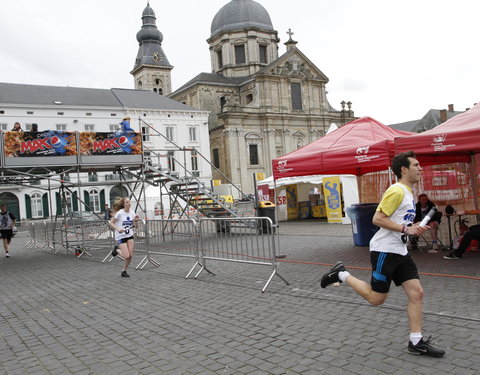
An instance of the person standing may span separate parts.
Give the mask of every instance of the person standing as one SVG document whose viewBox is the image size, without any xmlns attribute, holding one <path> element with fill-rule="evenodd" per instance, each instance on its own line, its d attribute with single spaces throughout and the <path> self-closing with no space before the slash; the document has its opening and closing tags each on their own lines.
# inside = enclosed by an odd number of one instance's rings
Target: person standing
<svg viewBox="0 0 480 375">
<path fill-rule="evenodd" d="M 406 245 L 408 236 L 419 235 L 430 227 L 413 224 L 415 213 L 415 204 L 412 193 L 412 186 L 420 180 L 421 168 L 412 150 L 395 156 L 392 162 L 392 169 L 399 181 L 389 187 L 384 194 L 373 218 L 373 224 L 381 227 L 370 241 L 370 253 L 372 268 L 372 273 L 370 285 L 350 274 L 341 261 L 335 264 L 330 271 L 324 274 L 321 280 L 322 289 L 336 282 L 346 282 L 357 293 L 374 306 L 382 305 L 387 298 L 392 280 L 398 286 L 402 286 L 408 298 L 407 312 L 410 329 L 410 335 L 407 350 L 410 354 L 424 355 L 432 357 L 441 357 L 445 354 L 444 350 L 433 347 L 428 338 L 424 340 L 421 332 L 423 309 L 423 289 L 420 282 L 417 267 L 407 249 Z"/>
<path fill-rule="evenodd" d="M 9 248 L 10 243 L 13 236 L 13 231 L 15 227 L 16 218 L 13 214 L 7 211 L 7 207 L 4 203 L 0 207 L 0 233 L 3 241 L 3 245 L 7 259 L 10 257 Z"/>
<path fill-rule="evenodd" d="M 112 211 L 109 207 L 108 204 L 105 204 L 104 207 L 104 219 L 106 220 L 110 220 L 112 217 Z"/>
<path fill-rule="evenodd" d="M 114 202 L 113 207 L 115 214 L 109 222 L 109 224 L 115 231 L 115 238 L 117 245 L 112 252 L 112 256 L 119 254 L 124 258 L 124 266 L 121 275 L 123 277 L 129 277 L 127 269 L 132 259 L 134 248 L 134 227 L 139 217 L 131 208 L 131 203 L 129 198 L 123 197 L 125 198 L 119 198 Z"/>
<path fill-rule="evenodd" d="M 23 132 L 22 127 L 21 129 L 21 124 L 19 122 L 15 122 L 13 127 L 11 131 L 19 132 Z"/>
</svg>

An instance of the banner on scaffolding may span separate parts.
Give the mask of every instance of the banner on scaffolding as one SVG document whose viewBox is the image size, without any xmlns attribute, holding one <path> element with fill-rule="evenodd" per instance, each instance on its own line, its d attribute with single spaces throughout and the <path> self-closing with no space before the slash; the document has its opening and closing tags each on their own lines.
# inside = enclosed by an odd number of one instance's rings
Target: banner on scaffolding
<svg viewBox="0 0 480 375">
<path fill-rule="evenodd" d="M 5 156 L 9 158 L 24 157 L 64 156 L 72 156 L 78 154 L 76 139 L 76 134 L 73 132 L 67 132 L 50 130 L 39 132 L 6 132 L 4 140 L 4 150 Z"/>
<path fill-rule="evenodd" d="M 131 132 L 82 132 L 79 137 L 80 141 L 80 155 L 93 155 L 97 156 L 104 155 L 138 155 L 142 154 L 142 145 L 141 136 L 139 133 Z"/>
</svg>

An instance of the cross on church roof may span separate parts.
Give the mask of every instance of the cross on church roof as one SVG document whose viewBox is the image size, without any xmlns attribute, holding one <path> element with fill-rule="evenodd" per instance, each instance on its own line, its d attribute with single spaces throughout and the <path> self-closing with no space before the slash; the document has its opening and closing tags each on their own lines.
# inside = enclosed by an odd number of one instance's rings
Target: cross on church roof
<svg viewBox="0 0 480 375">
<path fill-rule="evenodd" d="M 291 30 L 291 28 L 289 28 L 287 32 L 287 33 L 289 36 L 290 41 L 292 39 L 292 35 L 294 35 L 294 34 Z"/>
</svg>

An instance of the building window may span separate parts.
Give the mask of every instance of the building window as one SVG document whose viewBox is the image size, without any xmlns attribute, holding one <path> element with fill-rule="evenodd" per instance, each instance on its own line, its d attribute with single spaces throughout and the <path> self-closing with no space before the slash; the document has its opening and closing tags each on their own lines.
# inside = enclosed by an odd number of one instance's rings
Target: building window
<svg viewBox="0 0 480 375">
<path fill-rule="evenodd" d="M 110 132 L 117 132 L 119 129 L 120 125 L 118 124 L 112 124 L 108 127 L 110 128 Z"/>
<path fill-rule="evenodd" d="M 197 128 L 195 127 L 191 127 L 190 126 L 189 131 L 190 142 L 196 142 L 197 140 Z"/>
<path fill-rule="evenodd" d="M 25 124 L 25 131 L 31 131 L 32 125 L 33 124 L 27 124 L 29 123 Z"/>
<path fill-rule="evenodd" d="M 110 115 L 111 117 L 115 117 L 118 115 L 115 113 L 111 113 Z"/>
<path fill-rule="evenodd" d="M 267 46 L 265 45 L 260 45 L 259 47 L 259 51 L 260 63 L 262 63 L 266 64 L 268 62 L 267 59 Z"/>
<path fill-rule="evenodd" d="M 291 89 L 292 105 L 292 109 L 295 110 L 302 110 L 302 103 L 301 88 L 301 84 L 299 83 L 291 83 Z"/>
<path fill-rule="evenodd" d="M 218 148 L 214 148 L 212 151 L 212 154 L 213 164 L 216 168 L 220 168 L 220 161 L 219 154 L 219 150 Z"/>
<path fill-rule="evenodd" d="M 95 125 L 93 124 L 85 124 L 84 127 L 85 131 L 88 132 L 94 132 Z"/>
<path fill-rule="evenodd" d="M 87 112 L 86 115 L 87 116 L 92 116 L 92 113 Z"/>
<path fill-rule="evenodd" d="M 191 157 L 191 161 L 192 175 L 195 177 L 199 177 L 200 173 L 198 169 L 198 157 L 196 152 L 192 151 Z"/>
<path fill-rule="evenodd" d="M 7 131 L 7 124 L 0 124 L 0 130 L 5 131 Z"/>
<path fill-rule="evenodd" d="M 141 127 L 142 131 L 142 139 L 144 142 L 148 142 L 150 139 L 150 127 L 148 126 L 143 126 Z"/>
<path fill-rule="evenodd" d="M 56 130 L 59 131 L 66 131 L 66 129 L 67 125 L 65 124 L 57 124 L 56 126 Z"/>
<path fill-rule="evenodd" d="M 171 171 L 175 171 L 175 164 L 174 155 L 174 151 L 168 151 L 167 154 L 168 169 Z"/>
<path fill-rule="evenodd" d="M 42 197 L 40 193 L 33 193 L 31 197 L 32 218 L 42 218 L 44 217 L 43 210 L 43 206 Z"/>
<path fill-rule="evenodd" d="M 63 214 L 67 214 L 73 211 L 73 205 L 72 196 L 70 192 L 65 192 L 65 198 L 64 200 L 62 196 L 62 210 Z"/>
<path fill-rule="evenodd" d="M 246 61 L 245 49 L 245 45 L 243 44 L 239 45 L 236 45 L 234 46 L 235 50 L 235 60 L 236 64 L 244 64 Z"/>
<path fill-rule="evenodd" d="M 29 115 L 33 115 L 35 113 L 32 111 L 27 111 L 28 116 Z"/>
<path fill-rule="evenodd" d="M 88 181 L 90 182 L 94 182 L 98 181 L 98 177 L 97 172 L 88 172 Z"/>
<path fill-rule="evenodd" d="M 62 116 L 64 115 L 64 112 L 57 112 L 57 115 Z"/>
<path fill-rule="evenodd" d="M 219 51 L 216 51 L 218 66 L 220 68 L 224 67 L 223 66 L 223 57 L 222 50 L 217 50 Z"/>
<path fill-rule="evenodd" d="M 249 153 L 250 165 L 257 165 L 259 164 L 258 145 L 256 144 L 250 144 L 249 147 Z"/>
<path fill-rule="evenodd" d="M 92 189 L 88 192 L 89 194 L 89 201 L 90 207 L 93 212 L 100 212 L 100 196 L 98 190 L 94 189 Z"/>
<path fill-rule="evenodd" d="M 247 94 L 245 98 L 246 100 L 246 104 L 248 104 L 252 102 L 253 100 L 253 94 Z"/>
<path fill-rule="evenodd" d="M 168 126 L 165 129 L 166 134 L 166 138 L 170 141 L 174 141 L 174 127 Z"/>
<path fill-rule="evenodd" d="M 142 90 L 142 85 L 143 87 L 142 81 L 138 81 L 138 89 Z"/>
<path fill-rule="evenodd" d="M 220 112 L 223 112 L 223 109 L 226 103 L 226 99 L 223 95 L 221 98 L 220 96 Z"/>
</svg>

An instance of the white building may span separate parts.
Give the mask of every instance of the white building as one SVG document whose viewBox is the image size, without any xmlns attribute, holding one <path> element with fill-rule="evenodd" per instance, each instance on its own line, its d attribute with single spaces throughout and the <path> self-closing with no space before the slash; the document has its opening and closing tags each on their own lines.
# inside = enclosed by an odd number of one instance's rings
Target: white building
<svg viewBox="0 0 480 375">
<path fill-rule="evenodd" d="M 184 167 L 204 180 L 211 180 L 211 167 L 205 159 L 190 157 L 191 153 L 177 150 L 180 148 L 195 149 L 209 160 L 208 112 L 195 109 L 150 91 L 122 89 L 100 89 L 63 87 L 0 83 L 0 128 L 3 132 L 11 130 L 15 122 L 19 122 L 24 131 L 30 131 L 32 124 L 38 124 L 38 131 L 55 130 L 70 132 L 109 132 L 118 130 L 123 117 L 130 117 L 132 129 L 143 134 L 144 150 L 158 168 L 175 170 L 182 176 Z M 0 186 L 0 201 L 8 204 L 10 210 L 21 219 L 31 218 L 38 219 L 61 213 L 60 201 L 58 193 L 58 178 L 54 178 L 50 182 L 43 180 L 27 186 L 7 184 L 5 178 Z M 97 172 L 94 167 L 88 172 L 78 174 L 74 172 L 65 177 L 75 184 L 80 177 L 81 185 L 74 193 L 89 204 L 89 208 L 98 213 L 102 212 L 104 203 L 110 204 L 115 197 L 127 195 L 125 187 L 110 182 L 120 180 L 114 164 L 110 167 L 102 167 L 103 172 Z M 147 191 L 147 211 L 153 211 L 155 202 L 158 201 L 159 189 L 151 187 Z M 78 200 L 67 197 L 73 211 L 85 210 Z M 169 138 L 174 144 L 168 141 L 159 134 Z"/>
</svg>

